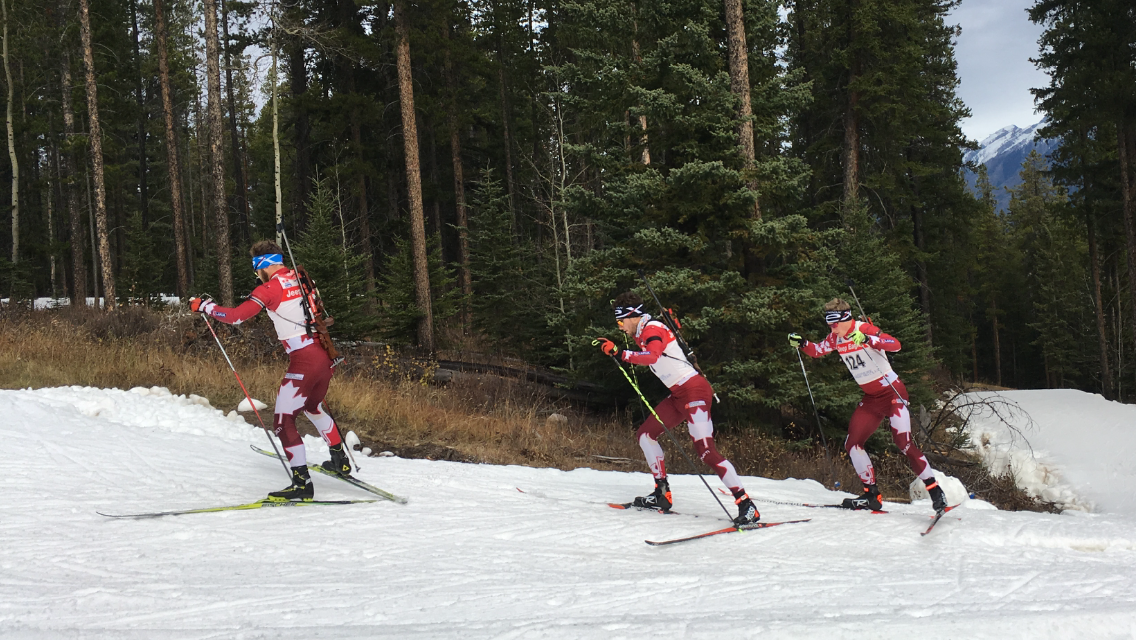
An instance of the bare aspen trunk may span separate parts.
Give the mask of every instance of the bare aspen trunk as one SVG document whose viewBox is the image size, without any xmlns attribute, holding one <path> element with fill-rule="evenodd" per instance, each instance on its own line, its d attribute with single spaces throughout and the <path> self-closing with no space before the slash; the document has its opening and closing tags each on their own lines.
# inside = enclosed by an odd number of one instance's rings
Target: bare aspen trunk
<svg viewBox="0 0 1136 640">
<path fill-rule="evenodd" d="M 203 0 L 208 94 L 207 99 L 207 126 L 212 176 L 210 193 L 216 221 L 215 240 L 219 272 L 219 288 L 223 305 L 232 306 L 234 301 L 232 281 L 230 243 L 230 226 L 225 191 L 225 173 L 224 169 L 220 74 L 219 63 L 219 44 L 216 0 Z"/>
<path fill-rule="evenodd" d="M 418 142 L 409 46 L 409 29 L 406 13 L 405 0 L 399 0 L 395 5 L 395 17 L 398 36 L 397 63 L 409 203 L 410 207 L 411 236 L 414 271 L 416 304 L 421 314 L 418 325 L 418 343 L 421 348 L 433 354 L 434 349 L 430 287 L 426 249 Z"/>
<path fill-rule="evenodd" d="M 281 173 L 281 158 L 279 140 L 278 89 L 278 50 L 275 25 L 273 25 L 271 84 L 272 90 L 272 133 L 274 157 L 275 220 L 276 224 L 276 241 L 278 245 L 282 242 L 282 235 L 280 231 L 282 223 L 282 196 Z"/>
<path fill-rule="evenodd" d="M 73 149 L 75 130 L 75 119 L 72 106 L 72 81 L 69 52 L 64 44 L 64 50 L 61 56 L 61 100 L 63 121 L 64 147 L 61 153 L 60 185 L 66 199 L 69 219 L 72 263 L 72 306 L 85 306 L 87 296 L 86 269 L 82 223 Z M 62 5 L 59 12 L 62 16 Z"/>
<path fill-rule="evenodd" d="M 19 252 L 19 165 L 14 143 L 13 110 L 14 86 L 10 69 L 9 56 L 8 19 L 7 15 L 6 0 L 0 0 L 0 8 L 3 20 L 3 33 L 2 54 L 7 86 L 7 108 L 6 113 L 7 143 L 12 172 L 11 189 L 11 220 L 12 242 L 11 261 L 13 265 L 18 264 Z"/>
<path fill-rule="evenodd" d="M 176 122 L 171 93 L 168 52 L 167 46 L 168 28 L 164 14 L 163 0 L 154 0 L 155 20 L 159 67 L 159 77 L 165 126 L 165 138 L 175 241 L 178 295 L 184 300 L 189 294 L 189 273 L 187 257 L 187 239 L 185 217 L 182 200 L 181 171 L 178 144 L 175 126 Z"/>
<path fill-rule="evenodd" d="M 472 284 L 470 266 L 470 255 L 467 212 L 464 191 L 463 165 L 461 155 L 461 141 L 457 105 L 456 86 L 449 49 L 445 51 L 444 68 L 445 79 L 450 96 L 447 104 L 454 186 L 456 219 L 459 235 L 459 255 L 461 288 L 464 299 L 462 321 L 464 329 L 468 330 L 471 322 L 469 304 L 472 294 Z"/>
<path fill-rule="evenodd" d="M 84 58 L 89 122 L 90 153 L 94 185 L 94 210 L 98 239 L 98 251 L 100 259 L 105 310 L 116 310 L 116 294 L 107 220 L 105 180 L 98 109 L 97 85 L 94 64 L 91 37 L 88 0 L 80 0 L 80 28 Z"/>
<path fill-rule="evenodd" d="M 247 242 L 251 241 L 251 229 L 245 175 L 242 169 L 240 137 L 237 121 L 231 57 L 229 46 L 228 15 L 228 4 L 226 0 L 221 0 L 222 17 L 221 21 L 224 39 L 224 61 L 226 77 L 226 88 L 233 167 L 233 173 L 235 184 L 235 205 L 240 218 L 243 239 Z"/>
<path fill-rule="evenodd" d="M 725 11 L 729 57 L 729 70 L 731 90 L 739 99 L 738 116 L 738 129 L 739 143 L 747 171 L 753 171 L 755 164 L 755 150 L 748 64 L 748 51 L 746 41 L 744 19 L 741 0 L 725 0 Z M 753 219 L 760 219 L 761 215 L 759 203 L 754 202 Z M 755 180 L 751 180 L 746 185 L 755 192 L 758 186 Z"/>
</svg>

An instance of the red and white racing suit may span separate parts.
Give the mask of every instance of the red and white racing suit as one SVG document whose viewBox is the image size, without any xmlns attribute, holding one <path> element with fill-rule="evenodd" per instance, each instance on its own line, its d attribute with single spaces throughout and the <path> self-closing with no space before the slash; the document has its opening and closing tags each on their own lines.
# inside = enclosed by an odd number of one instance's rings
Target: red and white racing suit
<svg viewBox="0 0 1136 640">
<path fill-rule="evenodd" d="M 654 408 L 668 430 L 686 422 L 697 453 L 701 460 L 711 467 L 736 497 L 745 493 L 734 466 L 717 451 L 713 437 L 713 425 L 710 414 L 713 397 L 713 391 L 706 378 L 699 374 L 678 345 L 675 335 L 661 322 L 651 319 L 651 315 L 643 315 L 633 338 L 641 351 L 621 351 L 622 361 L 632 364 L 649 366 L 652 371 L 670 390 L 671 394 Z M 656 479 L 666 477 L 664 453 L 657 440 L 664 427 L 652 414 L 638 429 L 637 437 L 652 473 Z"/>
<path fill-rule="evenodd" d="M 876 484 L 874 469 L 863 445 L 885 418 L 889 418 L 893 441 L 907 459 L 910 467 L 921 479 L 933 478 L 933 472 L 925 457 L 912 440 L 910 414 L 907 406 L 908 394 L 905 386 L 893 369 L 885 353 L 899 351 L 901 346 L 898 340 L 868 323 L 855 321 L 848 335 L 859 329 L 868 338 L 860 345 L 834 332 L 818 343 L 806 342 L 800 347 L 803 352 L 814 358 L 836 351 L 865 394 L 850 419 L 845 448 L 863 484 Z"/>
<path fill-rule="evenodd" d="M 303 410 L 329 446 L 340 444 L 341 440 L 333 419 L 322 404 L 334 370 L 330 357 L 316 338 L 307 335 L 301 289 L 294 272 L 285 268 L 275 272 L 268 281 L 254 289 L 247 300 L 233 309 L 214 305 L 208 314 L 222 322 L 236 325 L 250 319 L 264 309 L 273 321 L 277 334 L 290 358 L 290 363 L 277 395 L 274 412 L 274 430 L 284 447 L 292 467 L 306 466 L 305 448 L 295 425 L 296 416 Z"/>
</svg>

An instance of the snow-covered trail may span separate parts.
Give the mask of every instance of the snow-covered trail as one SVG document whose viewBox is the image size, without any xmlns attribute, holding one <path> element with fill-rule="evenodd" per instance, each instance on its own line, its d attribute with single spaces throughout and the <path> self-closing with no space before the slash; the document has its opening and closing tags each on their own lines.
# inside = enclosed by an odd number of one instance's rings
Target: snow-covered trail
<svg viewBox="0 0 1136 640">
<path fill-rule="evenodd" d="M 762 504 L 763 520 L 812 518 L 811 522 L 657 548 L 642 542 L 719 529 L 721 512 L 696 477 L 673 476 L 677 510 L 703 517 L 616 511 L 602 504 L 642 493 L 652 484 L 647 474 L 539 469 L 382 458 L 365 458 L 360 478 L 411 499 L 408 505 L 388 503 L 191 515 L 147 520 L 112 520 L 95 515 L 247 502 L 287 483 L 279 462 L 250 451 L 248 444 L 267 445 L 263 434 L 212 409 L 168 394 L 73 388 L 0 392 L 9 417 L 0 427 L 9 486 L 0 505 L 0 638 L 746 638 L 1136 638 L 1136 518 L 1130 515 L 1052 515 L 959 508 L 924 539 L 917 534 L 928 523 L 928 504 L 892 505 L 887 515 Z M 812 481 L 774 481 L 747 478 L 750 495 L 789 501 L 829 502 L 840 498 Z M 317 499 L 368 498 L 345 483 L 316 475 Z M 327 455 L 319 441 L 307 442 L 314 460 Z"/>
</svg>

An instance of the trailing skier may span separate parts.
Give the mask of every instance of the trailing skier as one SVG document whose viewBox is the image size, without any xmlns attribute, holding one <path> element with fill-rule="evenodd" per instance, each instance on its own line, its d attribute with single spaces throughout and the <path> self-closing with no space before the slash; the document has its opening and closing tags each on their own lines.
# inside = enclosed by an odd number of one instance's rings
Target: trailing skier
<svg viewBox="0 0 1136 640">
<path fill-rule="evenodd" d="M 714 470 L 733 495 L 740 514 L 733 520 L 736 525 L 752 524 L 759 520 L 760 514 L 743 487 L 734 466 L 719 453 L 714 442 L 711 408 L 715 395 L 709 383 L 690 362 L 678 344 L 674 333 L 664 324 L 643 311 L 643 300 L 634 292 L 624 292 L 614 300 L 615 318 L 620 329 L 634 340 L 640 351 L 622 350 L 611 341 L 602 339 L 600 346 L 604 353 L 626 363 L 649 366 L 652 371 L 670 390 L 671 394 L 655 407 L 654 413 L 662 419 L 662 423 L 653 415 L 648 417 L 637 431 L 637 438 L 655 480 L 655 491 L 649 495 L 635 498 L 633 506 L 669 511 L 673 502 L 667 476 L 663 450 L 657 440 L 665 429 L 672 429 L 685 421 L 699 458 Z"/>
<path fill-rule="evenodd" d="M 246 301 L 234 308 L 221 307 L 209 299 L 195 298 L 190 299 L 190 309 L 212 317 L 227 324 L 239 324 L 266 310 L 290 359 L 290 363 L 279 388 L 274 411 L 274 430 L 284 447 L 292 473 L 292 483 L 288 488 L 268 494 L 271 499 L 290 500 L 312 500 L 314 493 L 308 470 L 304 446 L 295 424 L 296 418 L 301 411 L 309 418 L 330 448 L 331 460 L 320 465 L 325 468 L 347 476 L 352 469 L 335 422 L 323 404 L 334 369 L 333 359 L 320 341 L 321 336 L 311 324 L 302 287 L 295 271 L 284 266 L 282 249 L 274 242 L 265 240 L 255 243 L 250 250 L 253 267 L 262 284 L 255 288 Z"/>
<path fill-rule="evenodd" d="M 893 441 L 906 458 L 911 469 L 924 482 L 937 513 L 947 509 L 945 496 L 935 479 L 926 458 L 912 440 L 907 390 L 891 366 L 886 353 L 899 351 L 901 346 L 899 341 L 868 322 L 854 320 L 850 305 L 839 297 L 825 304 L 825 320 L 831 329 L 829 335 L 819 342 L 809 342 L 797 333 L 788 334 L 789 344 L 815 359 L 836 351 L 864 393 L 850 421 L 845 448 L 863 485 L 863 493 L 860 497 L 844 499 L 845 508 L 878 510 L 882 507 L 871 460 L 863 447 L 885 418 L 889 420 Z"/>
</svg>

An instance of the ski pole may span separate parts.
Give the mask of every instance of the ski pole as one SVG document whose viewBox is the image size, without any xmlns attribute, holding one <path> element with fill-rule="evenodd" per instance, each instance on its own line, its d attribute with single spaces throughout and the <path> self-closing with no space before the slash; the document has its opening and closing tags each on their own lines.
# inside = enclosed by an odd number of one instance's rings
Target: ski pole
<svg viewBox="0 0 1136 640">
<path fill-rule="evenodd" d="M 732 522 L 733 518 L 727 509 L 707 482 L 702 474 L 697 472 L 697 466 L 677 440 L 663 421 L 648 402 L 637 385 L 632 380 L 624 368 L 613 355 L 612 360 L 635 391 L 643 404 L 660 424 L 664 431 L 680 453 L 687 461 L 715 500 L 723 510 Z M 600 341 L 596 340 L 593 344 L 598 345 Z"/>
<path fill-rule="evenodd" d="M 660 310 L 660 316 L 666 326 L 673 332 L 680 347 L 687 356 L 691 364 L 698 373 L 706 377 L 698 364 L 696 355 L 682 336 L 678 324 L 672 316 L 670 311 L 662 305 L 661 301 L 653 289 L 642 268 L 637 271 Z M 714 398 L 716 402 L 721 402 L 716 393 L 714 393 Z"/>
<path fill-rule="evenodd" d="M 826 460 L 830 473 L 830 481 L 834 479 L 833 467 L 830 455 L 817 408 L 805 367 L 799 348 L 794 350 L 796 351 L 800 364 L 813 409 L 816 420 L 817 431 L 820 436 L 825 453 Z"/>
<path fill-rule="evenodd" d="M 297 271 L 296 262 L 285 229 L 284 222 L 277 223 L 277 232 L 283 240 L 293 267 L 293 272 Z M 332 418 L 335 428 L 340 439 L 344 444 L 344 448 L 347 452 L 351 463 L 355 470 L 360 469 L 349 446 L 347 447 L 342 433 L 336 420 L 328 409 L 328 414 Z M 308 322 L 307 331 L 308 336 L 311 337 L 311 325 L 313 321 L 314 315 L 309 307 L 307 292 L 305 291 L 301 300 L 303 309 Z M 301 282 L 297 272 L 297 283 Z M 333 367 L 336 366 L 337 362 L 333 362 Z M 326 402 L 323 406 L 327 409 Z"/>
<path fill-rule="evenodd" d="M 242 380 L 236 370 L 221 342 L 209 319 L 203 315 L 202 316 L 210 330 L 226 361 L 227 362 L 259 422 L 270 442 L 274 451 L 281 462 L 290 481 L 292 477 L 292 472 L 287 463 L 286 458 L 277 447 L 275 441 L 269 433 L 267 428 Z"/>
</svg>

